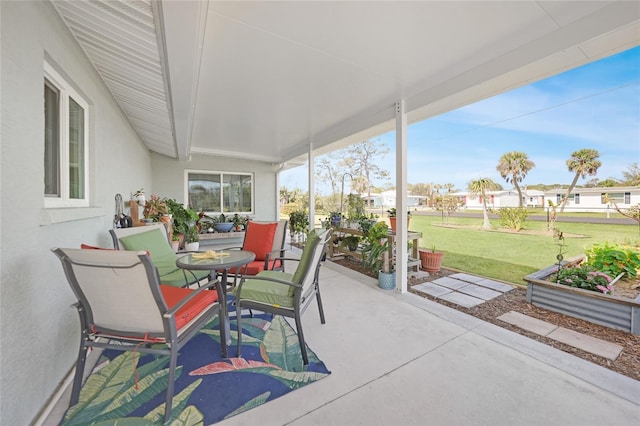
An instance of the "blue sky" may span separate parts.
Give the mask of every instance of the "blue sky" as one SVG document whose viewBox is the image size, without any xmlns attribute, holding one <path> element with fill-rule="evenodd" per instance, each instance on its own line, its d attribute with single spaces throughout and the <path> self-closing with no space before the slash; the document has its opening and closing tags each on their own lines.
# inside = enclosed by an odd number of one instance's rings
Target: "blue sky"
<svg viewBox="0 0 640 426">
<path fill-rule="evenodd" d="M 465 190 L 469 181 L 481 177 L 489 177 L 506 188 L 510 187 L 495 169 L 501 155 L 510 151 L 524 151 L 536 165 L 525 178 L 523 184 L 569 184 L 574 176 L 567 169 L 565 162 L 574 151 L 590 147 L 599 151 L 602 164 L 596 177 L 601 180 L 612 178 L 620 179 L 631 163 L 640 163 L 640 46 L 621 53 L 515 90 L 409 126 L 407 131 L 408 159 L 408 183 L 454 183 L 457 190 Z M 392 173 L 391 184 L 395 184 L 395 131 L 373 138 L 386 145 L 390 152 L 378 165 Z M 280 184 L 290 189 L 297 187 L 306 189 L 306 167 L 283 172 Z M 591 177 L 577 183 L 582 184 Z"/>
</svg>

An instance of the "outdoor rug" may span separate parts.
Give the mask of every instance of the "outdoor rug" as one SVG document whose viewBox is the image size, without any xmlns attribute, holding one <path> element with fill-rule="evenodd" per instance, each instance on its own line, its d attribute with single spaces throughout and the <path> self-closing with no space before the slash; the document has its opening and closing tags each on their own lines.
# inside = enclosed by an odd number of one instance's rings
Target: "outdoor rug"
<svg viewBox="0 0 640 426">
<path fill-rule="evenodd" d="M 228 349 L 229 359 L 222 359 L 217 317 L 183 347 L 178 358 L 171 424 L 184 425 L 212 424 L 250 409 L 325 377 L 330 373 L 313 352 L 309 350 L 309 365 L 304 368 L 297 336 L 292 328 L 281 316 L 257 315 L 243 319 L 242 358 L 236 358 L 236 330 L 231 330 L 232 342 Z M 61 425 L 117 424 L 136 425 L 163 424 L 169 357 L 129 351 L 105 350 L 82 389 L 78 403 L 67 411 Z M 230 325 L 235 326 L 233 318 Z"/>
</svg>

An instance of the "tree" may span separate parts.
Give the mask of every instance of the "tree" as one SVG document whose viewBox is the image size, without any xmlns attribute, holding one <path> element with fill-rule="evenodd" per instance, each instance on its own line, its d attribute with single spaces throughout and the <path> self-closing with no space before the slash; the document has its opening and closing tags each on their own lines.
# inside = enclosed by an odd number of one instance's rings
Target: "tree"
<svg viewBox="0 0 640 426">
<path fill-rule="evenodd" d="M 315 164 L 316 176 L 320 181 L 330 185 L 332 194 L 337 194 L 341 183 L 341 178 L 342 174 L 341 165 L 336 154 L 330 153 L 317 160 Z"/>
<path fill-rule="evenodd" d="M 623 172 L 624 180 L 624 185 L 631 186 L 640 186 L 640 168 L 638 163 L 634 163 L 628 166 L 628 170 Z"/>
<path fill-rule="evenodd" d="M 416 184 L 408 184 L 408 188 L 410 191 L 412 195 L 417 195 L 424 196 L 426 197 L 431 196 L 432 190 L 432 186 L 431 184 L 423 183 L 418 183 Z"/>
<path fill-rule="evenodd" d="M 359 143 L 352 145 L 347 148 L 348 157 L 343 160 L 353 177 L 354 191 L 357 186 L 359 193 L 366 192 L 367 196 L 367 205 L 370 205 L 372 179 L 381 179 L 385 180 L 389 178 L 390 174 L 388 171 L 381 168 L 377 165 L 380 161 L 389 151 L 389 150 L 370 140 L 366 140 Z"/>
<path fill-rule="evenodd" d="M 611 178 L 609 178 L 598 182 L 598 187 L 613 187 L 618 186 L 621 184 L 620 183 L 617 179 Z"/>
<path fill-rule="evenodd" d="M 599 152 L 594 149 L 582 149 L 572 153 L 571 158 L 566 161 L 567 166 L 569 171 L 575 173 L 574 179 L 570 185 L 565 196 L 562 201 L 560 211 L 562 213 L 572 191 L 576 185 L 579 177 L 585 178 L 587 175 L 591 176 L 595 176 L 599 167 L 603 164 L 596 158 L 599 158 Z"/>
<path fill-rule="evenodd" d="M 446 190 L 446 193 L 450 193 L 453 192 L 454 188 L 455 188 L 455 184 L 450 183 L 446 183 L 442 185 L 442 188 Z"/>
<path fill-rule="evenodd" d="M 483 229 L 490 229 L 491 226 L 488 215 L 487 203 L 487 199 L 486 195 L 487 191 L 491 191 L 497 189 L 497 184 L 491 179 L 487 177 L 483 178 L 480 178 L 476 180 L 472 180 L 468 185 L 468 190 L 470 193 L 470 197 L 473 198 L 480 196 L 482 200 L 483 206 Z"/>
<path fill-rule="evenodd" d="M 526 153 L 517 151 L 512 151 L 502 155 L 496 168 L 507 183 L 513 183 L 514 186 L 519 195 L 519 207 L 523 207 L 523 195 L 519 183 L 525 178 L 527 174 L 535 165 L 534 161 L 529 160 Z"/>
</svg>

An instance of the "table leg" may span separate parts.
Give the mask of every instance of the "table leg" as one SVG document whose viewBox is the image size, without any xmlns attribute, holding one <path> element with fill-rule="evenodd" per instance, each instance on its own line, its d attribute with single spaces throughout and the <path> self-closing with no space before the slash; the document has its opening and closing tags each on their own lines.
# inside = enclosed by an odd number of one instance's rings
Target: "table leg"
<svg viewBox="0 0 640 426">
<path fill-rule="evenodd" d="M 232 341 L 230 333 L 230 323 L 228 310 L 227 299 L 227 294 L 228 272 L 225 268 L 222 272 L 221 282 L 224 296 L 224 313 L 223 318 L 225 330 L 227 341 L 227 346 L 231 345 Z"/>
</svg>

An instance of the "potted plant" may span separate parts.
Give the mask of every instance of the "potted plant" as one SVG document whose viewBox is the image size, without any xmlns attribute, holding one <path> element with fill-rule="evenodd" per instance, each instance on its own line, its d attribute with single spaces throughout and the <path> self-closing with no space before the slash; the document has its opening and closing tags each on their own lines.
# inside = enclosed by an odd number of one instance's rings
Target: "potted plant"
<svg viewBox="0 0 640 426">
<path fill-rule="evenodd" d="M 395 235 L 396 231 L 396 216 L 397 214 L 395 206 L 394 208 L 390 208 L 387 212 L 389 216 L 390 226 L 391 226 L 391 230 Z M 411 212 L 407 210 L 407 228 L 408 228 L 411 216 Z"/>
<path fill-rule="evenodd" d="M 359 242 L 360 242 L 360 237 L 356 235 L 347 235 L 342 241 L 342 245 L 346 247 L 351 251 L 353 252 L 357 250 Z"/>
<path fill-rule="evenodd" d="M 171 246 L 174 252 L 178 252 L 180 248 L 181 243 L 181 239 L 185 236 L 184 235 L 178 234 L 173 233 L 171 239 Z"/>
<path fill-rule="evenodd" d="M 342 215 L 341 212 L 337 211 L 333 211 L 329 213 L 329 219 L 331 226 L 332 226 L 336 227 L 340 225 L 342 219 Z"/>
<path fill-rule="evenodd" d="M 136 201 L 139 206 L 143 206 L 144 207 L 146 203 L 146 199 L 145 194 L 143 188 L 140 188 L 139 190 L 135 192 L 132 196 L 132 200 Z"/>
<path fill-rule="evenodd" d="M 199 247 L 199 236 L 197 227 L 194 223 L 194 225 L 190 225 L 185 236 L 185 251 L 198 251 Z"/>
<path fill-rule="evenodd" d="M 298 243 L 299 236 L 304 235 L 308 232 L 309 224 L 309 218 L 307 214 L 304 210 L 295 210 L 290 213 L 289 218 L 289 226 L 291 238 L 291 242 Z"/>
<path fill-rule="evenodd" d="M 161 198 L 156 195 L 151 195 L 150 199 L 146 201 L 145 206 L 143 211 L 143 215 L 145 219 L 150 219 L 154 222 L 159 222 L 161 217 L 168 215 L 168 210 L 166 200 Z"/>
<path fill-rule="evenodd" d="M 435 272 L 440 271 L 442 262 L 443 260 L 444 252 L 440 252 L 436 251 L 435 244 L 430 250 L 426 250 L 420 249 L 419 253 L 421 264 L 421 269 L 422 269 L 428 272 Z"/>
<path fill-rule="evenodd" d="M 249 217 L 247 216 L 241 216 L 235 213 L 231 221 L 232 221 L 233 224 L 236 231 L 242 231 L 246 229 L 246 226 L 249 221 Z"/>
<path fill-rule="evenodd" d="M 218 217 L 217 219 L 214 227 L 217 232 L 229 232 L 234 227 L 234 223 L 233 222 L 228 220 L 224 213 L 221 213 Z"/>
<path fill-rule="evenodd" d="M 379 222 L 372 226 L 366 237 L 366 244 L 362 251 L 363 253 L 363 266 L 372 271 L 378 271 L 378 284 L 381 289 L 394 289 L 396 286 L 395 272 L 390 265 L 391 263 L 389 259 L 388 226 L 383 222 Z"/>
<path fill-rule="evenodd" d="M 174 199 L 165 199 L 167 209 L 172 218 L 172 236 L 177 238 L 181 246 L 185 235 L 190 225 L 197 222 L 199 218 L 198 214 L 192 209 L 188 207 L 185 207 Z"/>
</svg>

